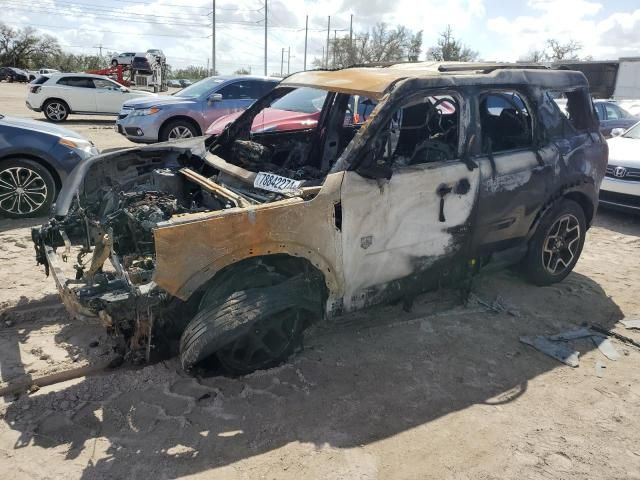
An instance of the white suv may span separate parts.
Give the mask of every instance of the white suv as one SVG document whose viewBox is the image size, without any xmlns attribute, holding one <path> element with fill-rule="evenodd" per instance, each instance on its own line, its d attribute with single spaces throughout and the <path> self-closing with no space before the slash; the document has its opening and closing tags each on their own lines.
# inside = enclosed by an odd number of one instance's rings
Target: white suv
<svg viewBox="0 0 640 480">
<path fill-rule="evenodd" d="M 43 112 L 47 119 L 54 122 L 61 122 L 67 119 L 69 114 L 112 115 L 118 114 L 124 102 L 135 98 L 154 96 L 155 94 L 143 91 L 133 91 L 104 76 L 78 73 L 60 74 L 39 77 L 30 86 L 26 102 L 27 107 L 36 112 Z"/>
</svg>

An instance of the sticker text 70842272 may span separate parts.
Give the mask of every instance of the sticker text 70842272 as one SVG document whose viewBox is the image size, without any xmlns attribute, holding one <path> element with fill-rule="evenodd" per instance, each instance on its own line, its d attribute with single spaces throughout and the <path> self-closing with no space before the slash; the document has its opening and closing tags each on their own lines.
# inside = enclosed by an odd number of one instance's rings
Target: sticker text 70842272
<svg viewBox="0 0 640 480">
<path fill-rule="evenodd" d="M 278 193 L 288 193 L 299 189 L 302 182 L 266 172 L 259 172 L 254 181 L 254 187 Z"/>
</svg>

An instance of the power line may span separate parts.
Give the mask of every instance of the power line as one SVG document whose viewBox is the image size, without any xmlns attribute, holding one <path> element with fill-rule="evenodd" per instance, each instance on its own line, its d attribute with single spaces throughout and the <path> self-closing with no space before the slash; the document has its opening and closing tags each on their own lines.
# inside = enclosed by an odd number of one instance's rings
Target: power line
<svg viewBox="0 0 640 480">
<path fill-rule="evenodd" d="M 130 32 L 117 31 L 93 29 L 79 28 L 81 29 L 73 29 L 79 31 L 94 32 L 101 33 L 118 34 L 136 36 L 166 37 L 171 37 L 187 39 L 202 39 L 207 37 L 201 36 L 191 36 L 187 37 L 183 35 L 169 34 L 162 34 L 156 33 L 150 34 Z M 68 31 L 70 28 L 51 25 L 37 24 L 30 23 L 19 21 L 12 22 L 25 26 L 30 26 L 44 28 L 49 28 L 55 30 L 61 30 Z"/>
<path fill-rule="evenodd" d="M 101 13 L 97 16 L 101 18 L 106 18 L 120 21 L 121 22 L 128 23 L 162 25 L 169 27 L 174 26 L 209 28 L 210 25 L 206 24 L 200 24 L 176 22 L 169 23 L 146 20 L 139 19 L 139 20 L 118 16 L 109 15 Z M 29 7 L 13 6 L 13 4 L 7 4 L 4 8 L 11 10 L 26 11 L 32 13 L 34 12 L 39 13 L 46 13 L 51 16 L 51 11 L 42 7 L 33 6 Z M 79 12 L 69 11 L 66 10 L 52 16 L 76 16 Z M 85 11 L 84 13 L 91 13 Z"/>
</svg>

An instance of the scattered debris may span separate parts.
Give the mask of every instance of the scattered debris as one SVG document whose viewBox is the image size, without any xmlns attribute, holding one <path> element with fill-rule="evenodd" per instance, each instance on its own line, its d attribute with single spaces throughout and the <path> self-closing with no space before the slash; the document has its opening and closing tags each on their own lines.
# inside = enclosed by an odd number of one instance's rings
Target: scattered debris
<svg viewBox="0 0 640 480">
<path fill-rule="evenodd" d="M 602 354 L 606 356 L 609 360 L 615 361 L 620 360 L 621 356 L 615 348 L 611 341 L 607 338 L 600 336 L 595 335 L 591 337 L 594 343 L 598 348 Z"/>
<path fill-rule="evenodd" d="M 624 325 L 626 329 L 640 329 L 640 319 L 636 320 L 623 320 L 619 321 Z"/>
<path fill-rule="evenodd" d="M 570 348 L 565 344 L 551 341 L 548 337 L 542 336 L 528 337 L 524 336 L 519 339 L 523 343 L 531 346 L 551 357 L 556 359 L 567 365 L 575 368 L 579 366 L 579 352 Z"/>
<path fill-rule="evenodd" d="M 596 376 L 599 378 L 603 378 L 604 376 L 604 370 L 606 367 L 607 366 L 602 363 L 603 362 L 597 361 L 595 365 Z"/>
<path fill-rule="evenodd" d="M 483 306 L 489 310 L 495 313 L 506 313 L 512 316 L 517 317 L 521 317 L 520 312 L 506 304 L 502 297 L 498 295 L 495 299 L 491 302 L 484 300 L 475 294 L 473 293 L 469 293 L 469 300 L 473 301 Z"/>
<path fill-rule="evenodd" d="M 604 334 L 606 336 L 615 338 L 621 341 L 634 346 L 640 349 L 640 343 L 630 338 L 612 331 L 605 328 L 599 325 L 595 324 L 590 327 L 593 331 Z"/>
<path fill-rule="evenodd" d="M 591 337 L 595 334 L 587 328 L 581 328 L 581 329 L 565 332 L 549 336 L 549 340 L 556 341 L 568 341 L 582 338 Z"/>
</svg>

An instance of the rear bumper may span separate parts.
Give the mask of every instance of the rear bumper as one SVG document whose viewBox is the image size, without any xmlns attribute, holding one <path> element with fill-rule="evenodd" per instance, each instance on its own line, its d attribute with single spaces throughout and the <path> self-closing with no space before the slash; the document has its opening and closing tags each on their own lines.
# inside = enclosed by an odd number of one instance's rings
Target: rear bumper
<svg viewBox="0 0 640 480">
<path fill-rule="evenodd" d="M 25 101 L 26 106 L 31 110 L 37 112 L 41 112 L 42 110 L 41 108 L 37 107 L 34 106 L 29 103 L 29 101 Z"/>
</svg>

